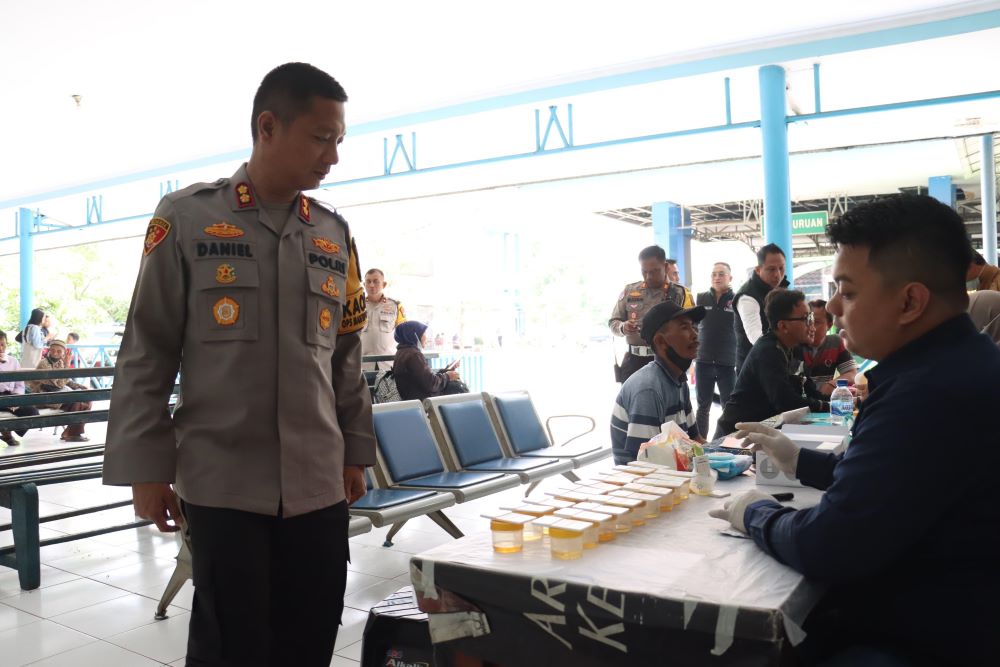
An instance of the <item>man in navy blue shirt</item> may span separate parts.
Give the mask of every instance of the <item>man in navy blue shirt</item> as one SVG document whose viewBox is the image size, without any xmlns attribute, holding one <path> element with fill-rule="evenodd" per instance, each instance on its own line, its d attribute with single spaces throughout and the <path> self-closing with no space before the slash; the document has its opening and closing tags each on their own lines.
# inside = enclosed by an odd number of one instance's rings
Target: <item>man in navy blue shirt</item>
<svg viewBox="0 0 1000 667">
<path fill-rule="evenodd" d="M 804 660 L 848 665 L 951 664 L 976 665 L 997 664 L 1000 654 L 995 638 L 1000 626 L 1000 512 L 993 467 L 981 461 L 994 455 L 1000 440 L 994 409 L 1000 402 L 1000 349 L 975 329 L 968 317 L 964 277 L 972 252 L 961 218 L 951 208 L 928 197 L 901 194 L 857 207 L 829 225 L 827 235 L 839 247 L 833 270 L 838 291 L 827 306 L 846 331 L 850 351 L 881 362 L 869 374 L 869 396 L 862 405 L 847 452 L 840 457 L 799 448 L 779 432 L 756 423 L 736 424 L 786 472 L 796 475 L 803 483 L 826 491 L 819 505 L 801 511 L 783 507 L 758 490 L 736 497 L 710 514 L 727 520 L 780 562 L 829 587 L 826 597 L 807 619 Z"/>
</svg>

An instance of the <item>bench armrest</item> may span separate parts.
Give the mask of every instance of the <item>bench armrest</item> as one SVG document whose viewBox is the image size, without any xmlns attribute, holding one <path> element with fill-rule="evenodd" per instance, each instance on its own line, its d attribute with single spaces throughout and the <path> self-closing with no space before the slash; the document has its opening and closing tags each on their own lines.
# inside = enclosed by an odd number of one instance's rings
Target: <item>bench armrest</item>
<svg viewBox="0 0 1000 667">
<path fill-rule="evenodd" d="M 563 415 L 553 415 L 546 419 L 545 426 L 549 441 L 556 447 L 566 445 L 574 440 L 590 433 L 596 428 L 596 423 L 594 419 L 588 415 L 568 414 Z M 575 435 L 563 442 L 556 444 L 550 426 L 551 421 L 562 418 L 574 418 L 585 419 L 590 422 L 590 428 Z"/>
</svg>

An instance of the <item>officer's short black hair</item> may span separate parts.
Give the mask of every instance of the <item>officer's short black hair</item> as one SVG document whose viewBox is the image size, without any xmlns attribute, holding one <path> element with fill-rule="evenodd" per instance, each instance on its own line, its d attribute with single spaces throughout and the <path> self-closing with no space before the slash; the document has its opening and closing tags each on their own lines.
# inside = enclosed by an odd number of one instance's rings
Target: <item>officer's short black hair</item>
<svg viewBox="0 0 1000 667">
<path fill-rule="evenodd" d="M 376 268 L 371 268 L 365 273 L 365 277 L 374 273 L 378 273 L 384 281 L 385 276 L 384 272 L 380 269 Z"/>
<path fill-rule="evenodd" d="M 973 250 L 962 220 L 958 213 L 944 203 L 925 195 L 900 194 L 878 199 L 849 210 L 828 225 L 827 237 L 838 246 L 860 246 L 869 248 L 868 264 L 890 285 L 900 285 L 911 282 L 919 282 L 937 296 L 956 300 L 956 305 L 966 304 L 965 277 L 973 257 Z"/>
<path fill-rule="evenodd" d="M 982 266 L 986 264 L 985 258 L 977 251 L 973 250 L 973 262 L 977 265 Z"/>
<path fill-rule="evenodd" d="M 773 243 L 765 245 L 758 250 L 756 254 L 757 262 L 757 267 L 763 267 L 768 255 L 773 254 L 779 254 L 785 257 L 785 254 L 781 247 Z"/>
<path fill-rule="evenodd" d="M 307 63 L 293 62 L 281 65 L 270 71 L 263 79 L 254 97 L 251 122 L 251 131 L 254 145 L 258 140 L 257 119 L 265 111 L 270 111 L 286 126 L 309 108 L 313 97 L 320 97 L 346 103 L 348 97 L 342 86 L 335 79 L 325 72 Z"/>
<path fill-rule="evenodd" d="M 790 317 L 797 305 L 805 301 L 805 296 L 803 292 L 796 290 L 774 289 L 769 292 L 765 298 L 764 308 L 766 316 L 772 329 L 776 329 L 779 321 Z"/>
<path fill-rule="evenodd" d="M 673 258 L 665 258 L 665 263 L 672 266 L 677 264 L 677 260 Z"/>
<path fill-rule="evenodd" d="M 824 310 L 828 326 L 832 326 L 834 319 L 833 315 L 826 309 L 827 301 L 822 299 L 816 299 L 808 303 L 809 307 L 814 309 L 818 308 Z"/>
<path fill-rule="evenodd" d="M 664 249 L 657 245 L 652 245 L 641 250 L 638 256 L 639 261 L 643 261 L 649 259 L 656 259 L 662 262 L 666 262 L 667 260 Z"/>
</svg>

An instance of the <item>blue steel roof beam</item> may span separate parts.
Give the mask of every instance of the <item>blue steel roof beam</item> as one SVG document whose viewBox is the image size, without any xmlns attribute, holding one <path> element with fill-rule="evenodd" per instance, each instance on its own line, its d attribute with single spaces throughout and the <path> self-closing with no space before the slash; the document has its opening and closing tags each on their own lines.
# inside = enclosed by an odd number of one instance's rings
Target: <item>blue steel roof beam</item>
<svg viewBox="0 0 1000 667">
<path fill-rule="evenodd" d="M 817 113 L 788 116 L 785 122 L 794 123 L 822 119 L 842 117 L 855 115 L 922 108 L 943 105 L 996 99 L 1000 98 L 1000 90 L 993 90 L 967 94 L 907 101 L 827 111 Z"/>
<path fill-rule="evenodd" d="M 350 134 L 355 135 L 392 130 L 406 126 L 483 112 L 624 87 L 698 75 L 780 63 L 841 53 L 896 45 L 986 30 L 1000 27 L 1000 10 L 991 10 L 956 17 L 936 18 L 912 24 L 872 30 L 865 32 L 790 43 L 683 62 L 676 62 L 526 90 L 357 124 L 350 128 Z M 237 150 L 155 168 L 71 187 L 11 198 L 0 202 L 0 209 L 14 208 L 32 203 L 221 163 L 247 159 L 249 148 Z"/>
</svg>

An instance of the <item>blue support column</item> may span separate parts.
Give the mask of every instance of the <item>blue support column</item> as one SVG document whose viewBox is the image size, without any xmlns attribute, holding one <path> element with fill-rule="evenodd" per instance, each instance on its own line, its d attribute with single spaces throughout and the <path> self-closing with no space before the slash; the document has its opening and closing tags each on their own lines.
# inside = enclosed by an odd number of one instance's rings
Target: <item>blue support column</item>
<svg viewBox="0 0 1000 667">
<path fill-rule="evenodd" d="M 764 171 L 764 238 L 767 243 L 776 243 L 785 253 L 788 279 L 792 281 L 793 258 L 791 228 L 791 211 L 786 113 L 785 72 L 782 67 L 773 65 L 760 68 L 759 73 L 763 165 Z"/>
<path fill-rule="evenodd" d="M 954 209 L 956 204 L 956 189 L 952 182 L 952 176 L 937 176 L 929 178 L 928 185 L 928 191 L 929 195 Z"/>
<path fill-rule="evenodd" d="M 691 285 L 690 249 L 691 230 L 682 227 L 690 227 L 690 216 L 677 204 L 670 202 L 657 202 L 652 205 L 652 217 L 654 240 L 655 244 L 663 248 L 668 258 L 676 259 L 682 284 Z M 686 216 L 688 224 L 683 224 Z"/>
<path fill-rule="evenodd" d="M 996 173 L 994 153 L 994 142 L 992 133 L 981 137 L 981 185 L 983 249 L 983 255 L 989 264 L 997 265 L 997 228 L 996 205 Z"/>
<path fill-rule="evenodd" d="M 20 293 L 19 303 L 20 309 L 20 320 L 17 327 L 23 328 L 29 319 L 33 305 L 34 298 L 33 291 L 33 241 L 32 232 L 34 227 L 35 217 L 34 212 L 26 208 L 19 208 L 17 229 L 19 240 Z"/>
</svg>

